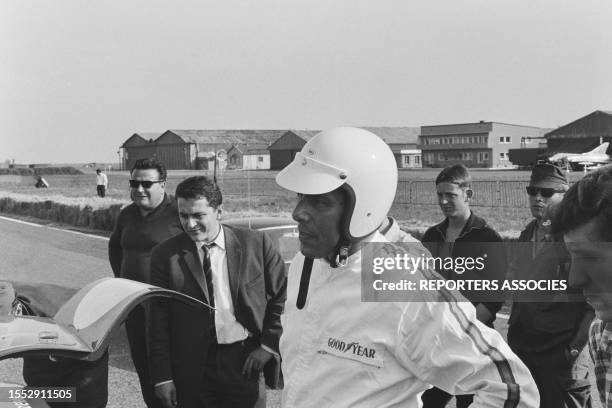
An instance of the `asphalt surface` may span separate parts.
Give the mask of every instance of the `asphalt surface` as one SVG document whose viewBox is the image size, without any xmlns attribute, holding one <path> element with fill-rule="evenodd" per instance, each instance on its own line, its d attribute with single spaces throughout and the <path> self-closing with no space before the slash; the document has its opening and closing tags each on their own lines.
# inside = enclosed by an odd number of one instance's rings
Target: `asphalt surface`
<svg viewBox="0 0 612 408">
<path fill-rule="evenodd" d="M 27 223 L 0 217 L 0 279 L 36 285 L 41 283 L 58 285 L 51 298 L 46 301 L 60 304 L 76 290 L 97 279 L 113 276 L 108 261 L 107 248 L 108 242 L 106 238 L 53 227 Z M 109 408 L 145 408 L 140 392 L 139 383 L 129 356 L 129 350 L 123 328 L 111 342 L 109 385 Z M 21 373 L 22 359 L 0 360 L 0 382 L 24 384 Z"/>
</svg>

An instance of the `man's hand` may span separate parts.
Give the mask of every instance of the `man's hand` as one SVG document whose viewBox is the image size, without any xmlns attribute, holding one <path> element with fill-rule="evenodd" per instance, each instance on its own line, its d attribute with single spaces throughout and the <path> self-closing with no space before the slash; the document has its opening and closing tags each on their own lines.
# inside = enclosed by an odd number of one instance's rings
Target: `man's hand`
<svg viewBox="0 0 612 408">
<path fill-rule="evenodd" d="M 155 386 L 155 395 L 161 400 L 162 404 L 165 408 L 173 408 L 177 407 L 176 389 L 173 382 L 169 382 Z"/>
<path fill-rule="evenodd" d="M 481 303 L 476 306 L 476 315 L 478 320 L 483 323 L 488 325 L 493 319 L 493 315 L 490 311 L 484 304 Z"/>
<path fill-rule="evenodd" d="M 273 356 L 273 354 L 267 351 L 260 346 L 252 352 L 247 358 L 243 367 L 242 374 L 250 378 L 256 378 L 263 369 L 265 365 Z"/>
</svg>

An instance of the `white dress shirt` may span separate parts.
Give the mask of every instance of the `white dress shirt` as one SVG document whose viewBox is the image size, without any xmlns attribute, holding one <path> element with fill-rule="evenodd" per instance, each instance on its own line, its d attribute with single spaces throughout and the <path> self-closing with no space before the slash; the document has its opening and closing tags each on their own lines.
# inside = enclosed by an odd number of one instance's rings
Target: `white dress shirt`
<svg viewBox="0 0 612 408">
<path fill-rule="evenodd" d="M 219 235 L 210 243 L 205 244 L 208 246 L 212 245 L 209 250 L 213 284 L 213 288 L 215 307 L 215 325 L 218 344 L 229 344 L 244 340 L 249 336 L 249 331 L 236 320 L 234 312 L 234 306 L 232 301 L 227 264 L 225 238 L 223 227 L 220 227 Z M 204 253 L 202 249 L 203 242 L 196 242 L 201 264 L 202 264 Z"/>
<path fill-rule="evenodd" d="M 105 173 L 101 173 L 96 175 L 96 184 L 98 185 L 102 185 L 106 187 L 107 187 L 108 183 L 108 179 Z"/>
</svg>

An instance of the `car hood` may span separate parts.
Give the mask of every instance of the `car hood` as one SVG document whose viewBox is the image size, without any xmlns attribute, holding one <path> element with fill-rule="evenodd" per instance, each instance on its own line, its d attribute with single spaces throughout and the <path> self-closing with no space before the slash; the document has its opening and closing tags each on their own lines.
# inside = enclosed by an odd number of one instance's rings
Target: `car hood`
<svg viewBox="0 0 612 408">
<path fill-rule="evenodd" d="M 196 299 L 177 292 L 130 280 L 118 278 L 104 278 L 91 283 L 80 290 L 61 307 L 53 318 L 26 316 L 0 316 L 0 360 L 31 355 L 49 355 L 87 360 L 96 360 L 105 352 L 113 333 L 126 318 L 130 311 L 145 300 L 156 297 L 168 298 L 201 308 L 211 308 L 207 304 Z"/>
</svg>

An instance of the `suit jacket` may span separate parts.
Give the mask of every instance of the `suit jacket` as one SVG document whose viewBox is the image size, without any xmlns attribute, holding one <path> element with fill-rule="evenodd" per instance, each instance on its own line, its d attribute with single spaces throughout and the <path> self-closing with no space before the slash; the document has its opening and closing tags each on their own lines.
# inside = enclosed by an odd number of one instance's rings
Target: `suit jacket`
<svg viewBox="0 0 612 408">
<path fill-rule="evenodd" d="M 232 227 L 224 225 L 227 266 L 235 317 L 261 343 L 278 352 L 279 339 L 282 331 L 280 319 L 286 298 L 287 277 L 284 262 L 271 239 L 262 232 Z M 179 402 L 191 398 L 190 393 L 197 390 L 201 381 L 206 354 L 210 340 L 212 314 L 208 310 L 193 308 L 176 301 L 158 300 L 152 304 L 149 340 L 151 375 L 153 384 L 172 379 L 176 385 Z M 208 291 L 196 247 L 190 237 L 185 232 L 158 244 L 152 251 L 151 266 L 151 284 L 180 292 L 208 303 Z M 277 364 L 277 358 L 268 363 Z M 265 372 L 271 372 L 267 366 Z"/>
</svg>

